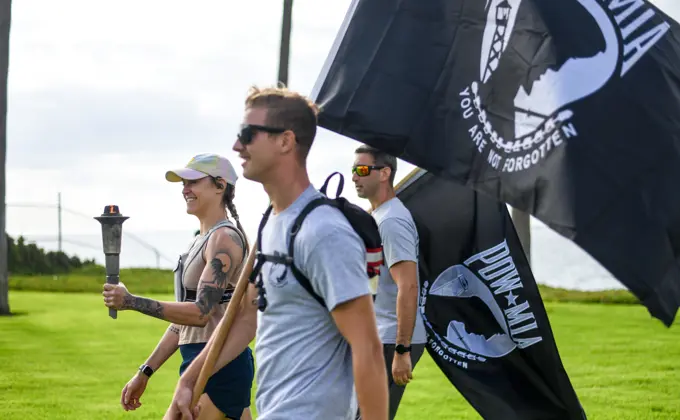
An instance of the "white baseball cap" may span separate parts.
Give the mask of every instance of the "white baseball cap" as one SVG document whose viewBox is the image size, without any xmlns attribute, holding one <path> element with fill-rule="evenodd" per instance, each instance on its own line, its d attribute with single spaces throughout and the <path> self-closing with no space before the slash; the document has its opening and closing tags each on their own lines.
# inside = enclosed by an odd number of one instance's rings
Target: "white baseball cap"
<svg viewBox="0 0 680 420">
<path fill-rule="evenodd" d="M 183 180 L 197 180 L 209 176 L 222 178 L 231 185 L 235 185 L 238 177 L 232 164 L 225 158 L 216 154 L 200 154 L 195 156 L 189 161 L 185 167 L 178 169 L 167 171 L 165 175 L 166 180 L 173 182 L 180 182 Z"/>
</svg>

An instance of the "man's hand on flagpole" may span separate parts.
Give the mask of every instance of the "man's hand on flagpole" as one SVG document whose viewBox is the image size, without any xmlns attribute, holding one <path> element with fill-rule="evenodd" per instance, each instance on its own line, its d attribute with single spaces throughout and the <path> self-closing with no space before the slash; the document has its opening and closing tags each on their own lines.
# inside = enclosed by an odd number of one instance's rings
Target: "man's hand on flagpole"
<svg viewBox="0 0 680 420">
<path fill-rule="evenodd" d="M 200 401 L 196 406 L 193 411 L 190 409 L 193 393 L 194 384 L 186 383 L 180 379 L 175 390 L 172 401 L 164 418 L 164 420 L 193 420 L 198 418 L 200 411 Z"/>
</svg>

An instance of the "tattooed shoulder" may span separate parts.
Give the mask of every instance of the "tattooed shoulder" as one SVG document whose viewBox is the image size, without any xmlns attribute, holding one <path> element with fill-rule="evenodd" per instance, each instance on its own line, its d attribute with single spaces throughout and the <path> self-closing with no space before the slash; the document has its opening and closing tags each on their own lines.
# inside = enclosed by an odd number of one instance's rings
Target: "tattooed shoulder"
<svg viewBox="0 0 680 420">
<path fill-rule="evenodd" d="M 236 258 L 234 258 L 233 251 L 226 248 L 218 250 L 210 261 L 210 269 L 205 271 L 199 283 L 196 301 L 195 303 L 201 312 L 201 319 L 209 314 L 214 307 L 219 304 L 225 289 L 228 285 L 230 275 L 234 272 Z"/>
<path fill-rule="evenodd" d="M 245 245 L 241 236 L 239 233 L 232 229 L 227 229 L 229 235 L 234 242 L 235 243 L 242 249 L 243 249 Z"/>
<path fill-rule="evenodd" d="M 211 280 L 206 283 L 211 283 L 218 287 L 226 287 L 229 273 L 233 265 L 234 259 L 230 250 L 224 249 L 216 252 L 214 257 L 210 260 L 211 270 Z"/>
</svg>

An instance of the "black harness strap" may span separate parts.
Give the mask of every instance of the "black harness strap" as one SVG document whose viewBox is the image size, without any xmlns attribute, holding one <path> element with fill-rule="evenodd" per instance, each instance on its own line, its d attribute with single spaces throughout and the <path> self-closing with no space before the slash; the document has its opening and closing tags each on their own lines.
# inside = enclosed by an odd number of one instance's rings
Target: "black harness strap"
<svg viewBox="0 0 680 420">
<path fill-rule="evenodd" d="M 197 291 L 192 289 L 186 289 L 186 293 L 185 300 L 183 301 L 194 302 L 196 301 L 197 294 Z M 220 300 L 219 303 L 220 304 L 226 303 L 230 301 L 233 294 L 233 288 L 232 290 L 226 291 L 225 291 Z"/>
<path fill-rule="evenodd" d="M 178 265 L 180 271 L 179 275 L 182 284 L 175 282 L 175 296 L 178 301 L 187 302 L 196 302 L 197 290 L 184 287 L 183 280 L 185 272 L 185 268 L 189 266 L 199 255 L 202 255 L 210 237 L 214 232 L 223 227 L 230 229 L 237 233 L 241 246 L 244 250 L 241 263 L 246 260 L 248 251 L 245 246 L 246 242 L 244 234 L 235 226 L 227 221 L 222 221 L 208 231 L 204 237 L 202 238 L 203 242 L 199 248 L 193 252 L 187 252 L 187 261 L 182 261 L 181 255 L 179 260 Z M 220 304 L 229 302 L 233 294 L 233 287 L 232 290 L 225 290 L 219 302 Z M 190 247 L 190 251 L 194 249 L 194 246 L 198 240 L 197 236 Z M 178 293 L 182 293 L 181 297 Z"/>
</svg>

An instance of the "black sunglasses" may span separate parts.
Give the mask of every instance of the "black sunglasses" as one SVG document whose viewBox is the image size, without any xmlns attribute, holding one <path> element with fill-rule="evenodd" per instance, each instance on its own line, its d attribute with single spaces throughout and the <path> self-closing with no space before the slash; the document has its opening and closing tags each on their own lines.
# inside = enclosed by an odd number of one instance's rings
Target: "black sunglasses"
<svg viewBox="0 0 680 420">
<path fill-rule="evenodd" d="M 241 131 L 236 135 L 240 143 L 245 146 L 251 144 L 255 135 L 259 131 L 266 132 L 272 134 L 280 134 L 286 131 L 286 129 L 266 126 L 250 124 L 246 124 L 241 126 Z"/>
</svg>

